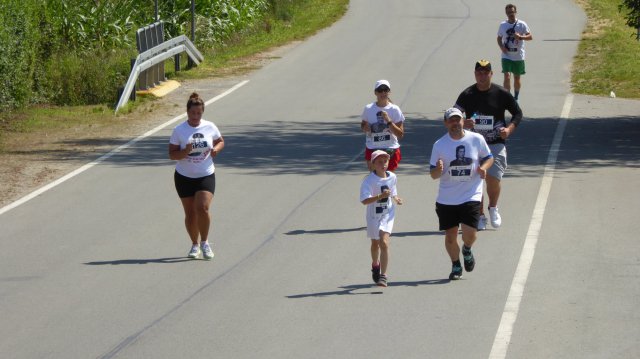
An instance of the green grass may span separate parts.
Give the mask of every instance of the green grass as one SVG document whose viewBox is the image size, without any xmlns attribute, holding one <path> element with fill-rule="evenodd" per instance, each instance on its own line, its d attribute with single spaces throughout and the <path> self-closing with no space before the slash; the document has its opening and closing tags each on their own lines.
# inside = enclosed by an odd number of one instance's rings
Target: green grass
<svg viewBox="0 0 640 359">
<path fill-rule="evenodd" d="M 614 0 L 582 0 L 580 2 L 588 16 L 588 22 L 573 65 L 572 80 L 573 92 L 581 94 L 608 96 L 610 91 L 614 91 L 617 97 L 640 99 L 640 41 L 636 40 L 636 30 L 626 25 L 624 15 L 625 13 L 618 10 L 620 1 Z"/>
<path fill-rule="evenodd" d="M 296 40 L 301 40 L 332 24 L 344 14 L 348 5 L 348 0 L 302 0 L 299 5 L 291 5 L 282 10 L 287 14 L 267 18 L 254 28 L 236 36 L 228 41 L 229 45 L 220 48 L 200 49 L 205 56 L 205 61 L 198 66 L 187 71 L 174 72 L 174 65 L 172 61 L 167 61 L 166 66 L 167 77 L 180 78 L 206 78 L 238 73 L 253 69 L 244 65 L 244 59 L 260 52 Z M 148 111 L 150 99 L 139 95 L 137 101 L 129 103 L 114 116 L 113 110 L 106 105 L 94 106 L 56 106 L 50 105 L 34 106 L 21 110 L 0 113 L 0 152 L 2 152 L 5 140 L 14 136 L 21 136 L 25 133 L 41 133 L 91 125 L 95 127 L 107 126 L 111 123 L 116 124 L 130 120 L 135 121 L 136 111 Z M 181 61 L 183 66 L 188 62 L 185 55 Z"/>
</svg>

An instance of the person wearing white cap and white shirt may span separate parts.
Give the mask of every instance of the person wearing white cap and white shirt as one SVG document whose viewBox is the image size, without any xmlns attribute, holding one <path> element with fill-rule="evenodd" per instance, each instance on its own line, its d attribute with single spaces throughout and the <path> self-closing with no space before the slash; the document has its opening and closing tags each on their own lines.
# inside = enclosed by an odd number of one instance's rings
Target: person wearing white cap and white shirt
<svg viewBox="0 0 640 359">
<path fill-rule="evenodd" d="M 382 150 L 376 150 L 371 154 L 372 172 L 364 178 L 360 188 L 360 202 L 366 206 L 367 237 L 371 239 L 372 277 L 377 286 L 387 287 L 387 270 L 389 259 L 389 244 L 395 218 L 395 207 L 403 203 L 402 199 L 397 196 L 397 176 L 388 170 L 390 155 Z"/>
<path fill-rule="evenodd" d="M 486 177 L 487 171 L 493 164 L 493 156 L 483 136 L 463 128 L 464 116 L 458 108 L 451 108 L 445 111 L 444 124 L 448 132 L 434 143 L 430 159 L 430 176 L 434 179 L 440 179 L 438 194 L 436 200 L 436 210 L 439 220 L 439 229 L 445 231 L 445 248 L 452 262 L 452 271 L 448 279 L 453 280 L 459 279 L 462 275 L 462 266 L 460 262 L 460 247 L 457 240 L 459 226 L 462 230 L 462 239 L 463 243 L 462 252 L 465 271 L 470 272 L 475 268 L 475 260 L 471 249 L 477 237 L 477 229 L 479 220 L 483 190 L 483 181 Z M 464 149 L 464 160 L 460 159 L 461 145 Z"/>
<path fill-rule="evenodd" d="M 404 136 L 404 122 L 405 118 L 400 108 L 391 102 L 389 95 L 391 90 L 391 86 L 389 81 L 383 79 L 376 82 L 374 88 L 374 93 L 376 97 L 376 101 L 365 106 L 361 116 L 361 129 L 366 134 L 365 151 L 365 158 L 369 170 L 372 170 L 371 161 L 371 155 L 374 150 L 385 150 L 390 154 L 389 171 L 395 171 L 401 160 L 401 153 L 399 140 Z"/>
</svg>

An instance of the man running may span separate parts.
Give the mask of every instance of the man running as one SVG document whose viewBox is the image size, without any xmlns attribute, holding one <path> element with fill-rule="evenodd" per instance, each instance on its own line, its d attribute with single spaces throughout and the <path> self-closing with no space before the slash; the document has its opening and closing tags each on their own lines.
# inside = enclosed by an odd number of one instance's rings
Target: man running
<svg viewBox="0 0 640 359">
<path fill-rule="evenodd" d="M 525 74 L 525 41 L 532 40 L 532 35 L 526 22 L 516 18 L 517 11 L 516 6 L 512 4 L 508 4 L 505 8 L 507 19 L 500 24 L 498 29 L 497 40 L 498 45 L 502 52 L 502 71 L 504 75 L 504 79 L 503 86 L 510 91 L 511 87 L 511 74 L 513 74 L 513 86 L 515 99 L 518 100 L 521 84 L 520 76 Z"/>
<path fill-rule="evenodd" d="M 483 180 L 487 176 L 487 171 L 493 163 L 493 157 L 485 140 L 481 135 L 463 129 L 464 119 L 462 112 L 457 108 L 450 108 L 444 114 L 444 124 L 448 132 L 434 143 L 430 159 L 430 176 L 434 179 L 440 179 L 439 188 L 436 203 L 436 210 L 439 220 L 439 229 L 445 231 L 445 248 L 452 262 L 452 270 L 448 279 L 457 281 L 462 275 L 462 266 L 460 260 L 460 247 L 457 240 L 459 226 L 462 230 L 462 252 L 465 271 L 470 272 L 475 268 L 475 260 L 471 249 L 477 237 L 477 228 L 481 207 Z M 460 149 L 464 149 L 463 157 L 469 160 L 460 160 Z"/>
<path fill-rule="evenodd" d="M 522 119 L 522 111 L 513 96 L 504 88 L 491 82 L 493 74 L 491 64 L 488 60 L 479 60 L 475 65 L 475 73 L 476 83 L 467 88 L 459 95 L 455 106 L 466 113 L 465 127 L 483 135 L 490 148 L 494 158 L 494 163 L 488 171 L 486 180 L 487 192 L 489 199 L 489 212 L 492 226 L 496 228 L 500 227 L 502 222 L 497 206 L 501 188 L 501 180 L 507 167 L 506 139 L 513 133 Z M 486 219 L 482 205 L 478 230 L 486 230 Z M 512 116 L 508 124 L 505 120 L 505 111 L 509 111 Z"/>
</svg>

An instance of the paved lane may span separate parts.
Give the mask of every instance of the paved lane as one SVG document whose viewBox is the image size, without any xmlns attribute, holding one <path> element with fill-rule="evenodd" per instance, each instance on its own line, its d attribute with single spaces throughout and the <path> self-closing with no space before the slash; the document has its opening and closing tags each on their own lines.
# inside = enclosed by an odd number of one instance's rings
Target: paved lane
<svg viewBox="0 0 640 359">
<path fill-rule="evenodd" d="M 500 230 L 482 232 L 476 250 L 478 268 L 459 283 L 446 280 L 450 268 L 433 208 L 437 185 L 424 174 L 432 142 L 443 133 L 441 113 L 473 79 L 472 64 L 480 57 L 499 63 L 494 37 L 505 5 L 496 1 L 470 2 L 358 0 L 339 23 L 289 51 L 282 58 L 249 76 L 249 83 L 208 107 L 204 114 L 221 128 L 228 145 L 217 163 L 218 192 L 215 197 L 213 238 L 216 257 L 212 263 L 184 259 L 190 246 L 182 227 L 182 211 L 172 185 L 173 164 L 165 158 L 170 128 L 164 129 L 32 200 L 0 216 L 0 352 L 23 358 L 101 357 L 118 358 L 209 356 L 224 358 L 283 357 L 318 358 L 323 357 L 488 358 L 529 226 L 548 153 L 568 89 L 569 67 L 585 17 L 571 1 L 535 1 L 520 5 L 519 12 L 532 28 L 536 41 L 529 43 L 529 62 L 521 99 L 527 121 L 511 140 L 510 157 L 512 168 L 506 180 L 501 206 L 505 224 Z M 621 114 L 611 119 L 608 110 L 579 107 L 585 112 L 570 116 L 559 158 L 559 178 L 555 178 L 531 272 L 507 356 L 515 358 L 572 357 L 603 353 L 613 357 L 635 357 L 638 352 L 633 300 L 638 294 L 637 286 L 624 286 L 624 279 L 637 282 L 638 256 L 630 257 L 631 227 L 620 213 L 633 213 L 631 196 L 616 190 L 623 182 L 601 192 L 603 173 L 616 172 L 615 181 L 637 181 L 638 148 L 632 145 L 638 127 L 623 110 L 636 104 L 619 101 Z M 363 206 L 358 203 L 358 187 L 364 175 L 358 117 L 364 104 L 373 100 L 372 85 L 379 78 L 389 78 L 393 87 L 392 97 L 408 117 L 398 187 L 407 204 L 400 208 L 392 241 L 391 286 L 382 290 L 370 284 L 368 244 L 364 231 Z M 603 214 L 595 203 L 616 203 Z M 621 240 L 611 245 L 610 227 Z M 620 144 L 630 159 L 617 154 Z M 605 131 L 608 142 L 596 134 Z"/>
</svg>

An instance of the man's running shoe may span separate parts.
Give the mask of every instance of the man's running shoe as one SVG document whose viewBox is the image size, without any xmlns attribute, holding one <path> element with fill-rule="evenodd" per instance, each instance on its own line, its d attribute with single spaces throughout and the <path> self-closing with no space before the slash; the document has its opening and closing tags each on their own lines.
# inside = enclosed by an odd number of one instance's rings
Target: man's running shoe
<svg viewBox="0 0 640 359">
<path fill-rule="evenodd" d="M 493 228 L 499 228 L 501 225 L 501 217 L 498 210 L 498 207 L 489 207 L 489 212 L 490 216 L 491 224 Z"/>
<path fill-rule="evenodd" d="M 484 214 L 479 216 L 478 226 L 477 230 L 479 231 L 486 230 L 487 220 Z"/>
<path fill-rule="evenodd" d="M 209 260 L 213 258 L 214 256 L 214 254 L 208 242 L 205 242 L 201 244 L 201 249 L 203 254 L 203 258 L 207 260 Z"/>
<path fill-rule="evenodd" d="M 461 278 L 462 276 L 462 267 L 458 264 L 454 264 L 452 267 L 452 271 L 448 278 L 451 280 L 457 280 Z"/>
<path fill-rule="evenodd" d="M 200 249 L 198 245 L 193 245 L 188 255 L 189 258 L 197 258 L 200 254 Z"/>
<path fill-rule="evenodd" d="M 473 271 L 473 270 L 475 266 L 475 260 L 472 252 L 471 249 L 466 249 L 463 245 L 462 251 L 464 266 L 465 271 L 469 272 Z"/>
<path fill-rule="evenodd" d="M 372 263 L 372 270 L 371 268 L 372 274 L 372 278 L 374 283 L 378 283 L 378 281 L 380 278 L 380 264 L 378 263 L 377 265 L 373 265 Z"/>
<path fill-rule="evenodd" d="M 387 281 L 387 276 L 383 274 L 381 274 L 377 282 L 377 285 L 381 287 L 386 287 L 388 286 Z"/>
</svg>

